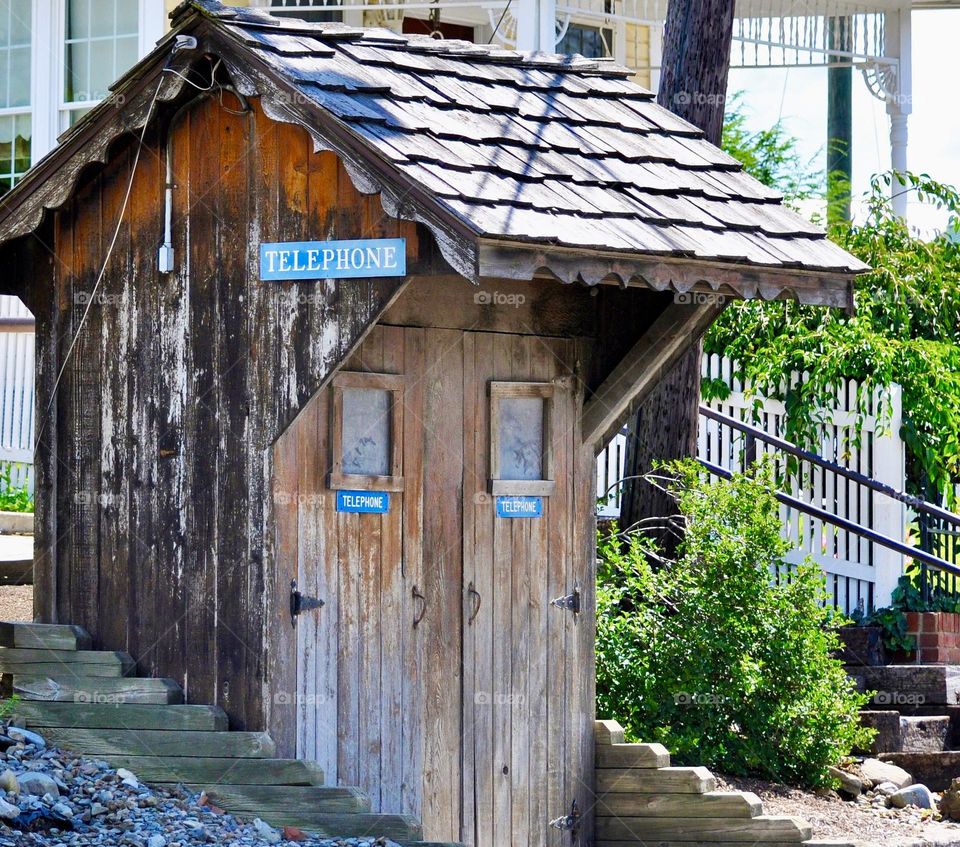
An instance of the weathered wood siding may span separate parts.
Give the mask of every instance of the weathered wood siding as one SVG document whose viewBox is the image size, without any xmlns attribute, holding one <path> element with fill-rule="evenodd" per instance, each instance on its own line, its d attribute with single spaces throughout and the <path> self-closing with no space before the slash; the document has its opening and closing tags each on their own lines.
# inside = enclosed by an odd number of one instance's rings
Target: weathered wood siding
<svg viewBox="0 0 960 847">
<path fill-rule="evenodd" d="M 328 389 L 320 392 L 274 447 L 278 587 L 297 579 L 303 592 L 326 600 L 323 609 L 301 615 L 295 631 L 280 617 L 269 633 L 275 642 L 299 641 L 279 651 L 295 660 L 284 670 L 290 685 L 271 712 L 271 734 L 302 756 L 318 760 L 331 780 L 363 786 L 379 810 L 416 814 L 429 840 L 461 840 L 470 845 L 561 845 L 565 836 L 545 823 L 567 812 L 573 798 L 587 811 L 593 752 L 593 454 L 580 445 L 578 416 L 599 308 L 588 292 L 547 282 L 498 284 L 499 295 L 515 297 L 514 304 L 489 308 L 464 281 L 413 282 L 343 368 L 404 375 L 404 491 L 392 494 L 389 515 L 338 514 L 326 479 L 330 466 Z M 498 520 L 489 493 L 489 381 L 560 381 L 554 404 L 553 447 L 557 485 L 540 520 Z M 549 606 L 549 601 L 571 591 L 576 581 L 584 591 L 584 613 L 578 617 Z"/>
<path fill-rule="evenodd" d="M 264 722 L 264 682 L 272 656 L 265 656 L 265 627 L 275 606 L 287 606 L 288 592 L 275 593 L 263 570 L 271 555 L 270 446 L 402 286 L 402 280 L 354 280 L 347 284 L 258 282 L 259 242 L 366 237 L 407 237 L 409 264 L 415 267 L 435 261 L 415 225 L 387 218 L 376 196 L 360 196 L 333 153 L 315 154 L 305 130 L 268 120 L 259 109 L 235 116 L 209 98 L 193 105 L 173 124 L 176 271 L 160 276 L 155 252 L 162 240 L 163 143 L 151 133 L 140 158 L 128 207 L 102 283 L 92 295 L 129 179 L 134 148 L 125 145 L 101 171 L 86 178 L 69 205 L 55 214 L 50 231 L 57 256 L 52 285 L 29 296 L 38 320 L 38 426 L 43 428 L 37 459 L 41 531 L 37 610 L 41 619 L 68 621 L 88 628 L 98 647 L 130 650 L 143 673 L 170 676 L 182 683 L 191 702 L 221 704 L 236 727 L 259 728 Z M 51 404 L 56 376 L 85 315 L 86 319 Z"/>
</svg>

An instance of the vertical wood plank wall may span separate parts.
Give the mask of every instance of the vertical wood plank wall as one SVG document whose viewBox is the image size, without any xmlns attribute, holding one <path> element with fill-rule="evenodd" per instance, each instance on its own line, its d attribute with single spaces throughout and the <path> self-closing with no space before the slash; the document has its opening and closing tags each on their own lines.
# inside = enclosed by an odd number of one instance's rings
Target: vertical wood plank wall
<svg viewBox="0 0 960 847">
<path fill-rule="evenodd" d="M 58 258 L 52 269 L 53 291 L 26 298 L 38 316 L 38 427 L 45 427 L 38 454 L 41 522 L 41 542 L 38 583 L 46 592 L 37 605 L 42 619 L 67 621 L 89 628 L 98 646 L 131 651 L 142 673 L 170 676 L 182 683 L 190 701 L 222 704 L 236 727 L 259 728 L 271 706 L 262 693 L 265 674 L 285 674 L 284 656 L 264 653 L 265 632 L 287 607 L 289 588 L 265 582 L 264 563 L 270 559 L 270 446 L 399 289 L 402 280 L 355 280 L 349 287 L 309 283 L 263 283 L 258 280 L 258 243 L 316 238 L 406 237 L 411 267 L 421 259 L 418 228 L 386 218 L 377 196 L 360 196 L 332 153 L 315 153 L 305 130 L 266 119 L 254 100 L 251 113 L 234 116 L 209 99 L 194 104 L 173 124 L 175 272 L 158 274 L 156 252 L 163 236 L 163 140 L 150 133 L 137 168 L 130 200 L 101 286 L 93 292 L 130 176 L 132 150 L 121 149 L 99 173 L 85 178 L 72 201 L 54 216 L 52 232 Z M 53 382 L 85 314 L 84 326 L 51 406 Z"/>
<path fill-rule="evenodd" d="M 564 835 L 545 826 L 548 820 L 566 813 L 574 797 L 587 810 L 592 765 L 593 659 L 592 451 L 578 447 L 577 411 L 581 402 L 574 373 L 589 351 L 575 339 L 378 324 L 344 369 L 404 374 L 404 492 L 393 494 L 388 515 L 338 514 L 326 478 L 330 465 L 328 390 L 321 391 L 275 446 L 274 498 L 278 501 L 278 584 L 295 575 L 304 590 L 327 601 L 320 611 L 299 616 L 297 691 L 286 697 L 299 725 L 297 754 L 318 760 L 331 780 L 359 785 L 372 795 L 375 809 L 420 815 L 428 840 L 462 840 L 471 845 L 561 845 Z M 554 410 L 553 449 L 558 485 L 540 520 L 496 520 L 489 490 L 489 381 L 494 380 L 563 381 Z M 577 617 L 549 606 L 549 600 L 568 593 L 576 580 L 586 592 L 584 614 Z M 421 608 L 413 587 L 425 596 L 422 623 L 412 625 Z"/>
</svg>

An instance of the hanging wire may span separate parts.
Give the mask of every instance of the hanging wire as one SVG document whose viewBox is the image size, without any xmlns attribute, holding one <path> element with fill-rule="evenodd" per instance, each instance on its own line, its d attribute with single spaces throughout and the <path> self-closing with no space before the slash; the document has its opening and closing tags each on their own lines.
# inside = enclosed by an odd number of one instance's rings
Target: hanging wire
<svg viewBox="0 0 960 847">
<path fill-rule="evenodd" d="M 188 80 L 179 72 L 168 67 L 164 67 L 148 108 L 139 138 L 123 200 L 118 213 L 116 224 L 101 267 L 85 308 L 57 375 L 49 402 L 46 408 L 35 443 L 39 444 L 50 416 L 50 412 L 56 400 L 59 387 L 67 366 L 70 361 L 104 278 L 108 264 L 116 245 L 122 226 L 124 216 L 128 207 L 138 166 L 144 146 L 145 137 L 165 79 L 164 73 L 173 73 L 201 90 L 210 90 L 213 85 L 213 75 L 211 79 L 211 87 L 205 89 Z"/>
</svg>

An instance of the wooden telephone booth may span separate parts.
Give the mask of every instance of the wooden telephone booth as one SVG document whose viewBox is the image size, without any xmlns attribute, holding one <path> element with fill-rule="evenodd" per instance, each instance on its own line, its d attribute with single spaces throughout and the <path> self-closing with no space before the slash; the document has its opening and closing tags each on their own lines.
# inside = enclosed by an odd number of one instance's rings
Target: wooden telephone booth
<svg viewBox="0 0 960 847">
<path fill-rule="evenodd" d="M 729 297 L 794 297 L 808 303 L 847 307 L 860 265 L 635 84 L 623 68 L 579 57 L 526 55 L 487 46 L 272 17 L 206 0 L 189 0 L 175 12 L 173 32 L 10 193 L 0 207 L 4 292 L 21 295 L 37 319 L 38 385 L 36 616 L 87 627 L 99 648 L 128 650 L 142 672 L 177 679 L 191 702 L 222 704 L 234 728 L 267 729 L 283 755 L 318 760 L 330 781 L 364 788 L 376 811 L 414 814 L 429 840 L 507 847 L 590 842 L 594 699 L 594 455 Z"/>
</svg>

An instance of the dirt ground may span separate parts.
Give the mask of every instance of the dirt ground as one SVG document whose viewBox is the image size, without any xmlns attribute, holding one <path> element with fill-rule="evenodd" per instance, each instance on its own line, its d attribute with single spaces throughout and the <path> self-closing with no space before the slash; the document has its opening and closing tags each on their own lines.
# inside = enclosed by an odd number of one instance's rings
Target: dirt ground
<svg viewBox="0 0 960 847">
<path fill-rule="evenodd" d="M 0 586 L 0 621 L 33 621 L 33 586 Z"/>
<path fill-rule="evenodd" d="M 898 844 L 913 844 L 960 845 L 960 824 L 937 822 L 931 819 L 924 820 L 917 809 L 884 809 L 880 811 L 832 796 L 821 796 L 789 786 L 752 779 L 717 775 L 718 790 L 739 790 L 753 792 L 762 800 L 765 815 L 789 815 L 803 818 L 811 825 L 813 839 L 851 839 L 893 847 Z"/>
</svg>

